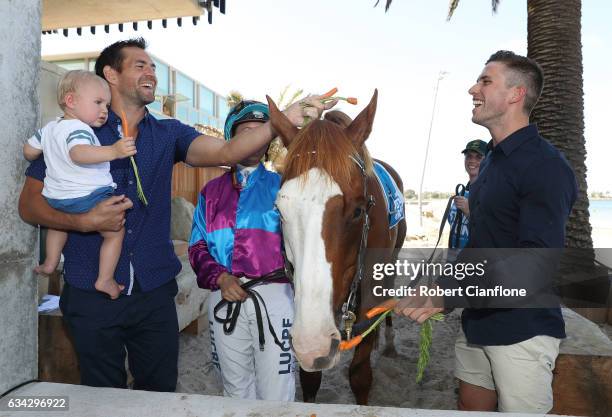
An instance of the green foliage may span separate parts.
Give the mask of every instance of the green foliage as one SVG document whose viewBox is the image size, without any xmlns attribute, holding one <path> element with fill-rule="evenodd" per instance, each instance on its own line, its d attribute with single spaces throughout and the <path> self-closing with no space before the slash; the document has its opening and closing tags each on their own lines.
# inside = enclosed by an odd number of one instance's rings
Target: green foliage
<svg viewBox="0 0 612 417">
<path fill-rule="evenodd" d="M 421 325 L 419 347 L 419 356 L 417 364 L 417 369 L 416 382 L 418 383 L 422 380 L 425 370 L 430 358 L 430 354 L 429 352 L 432 341 L 433 321 L 440 321 L 444 320 L 444 315 L 441 313 L 436 313 L 428 319 Z"/>
<path fill-rule="evenodd" d="M 303 89 L 299 89 L 295 90 L 287 102 L 285 102 L 285 99 L 289 91 L 290 85 L 287 85 L 281 92 L 279 98 L 277 102 L 277 105 L 279 109 L 285 109 L 295 102 L 303 93 Z"/>
</svg>

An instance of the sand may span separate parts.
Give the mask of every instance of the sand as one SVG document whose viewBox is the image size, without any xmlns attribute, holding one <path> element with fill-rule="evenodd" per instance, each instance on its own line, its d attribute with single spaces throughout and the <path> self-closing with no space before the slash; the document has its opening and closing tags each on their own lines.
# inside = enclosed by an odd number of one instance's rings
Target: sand
<svg viewBox="0 0 612 417">
<path fill-rule="evenodd" d="M 459 314 L 452 314 L 443 322 L 434 324 L 433 343 L 431 354 L 431 362 L 420 384 L 415 384 L 416 364 L 418 353 L 418 336 L 419 326 L 406 319 L 398 318 L 394 320 L 396 357 L 387 357 L 382 355 L 384 340 L 381 334 L 379 347 L 371 356 L 374 381 L 370 395 L 370 405 L 391 406 L 434 409 L 454 409 L 456 402 L 456 385 L 452 373 L 454 360 L 453 345 L 459 326 Z M 178 392 L 221 395 L 222 389 L 211 361 L 208 332 L 204 331 L 198 337 L 181 333 L 180 344 Z M 333 369 L 324 372 L 322 384 L 317 399 L 318 403 L 335 403 L 348 404 L 355 403 L 348 381 L 348 367 L 353 353 L 342 353 L 341 362 Z M 297 399 L 301 400 L 302 396 L 298 380 Z"/>
</svg>

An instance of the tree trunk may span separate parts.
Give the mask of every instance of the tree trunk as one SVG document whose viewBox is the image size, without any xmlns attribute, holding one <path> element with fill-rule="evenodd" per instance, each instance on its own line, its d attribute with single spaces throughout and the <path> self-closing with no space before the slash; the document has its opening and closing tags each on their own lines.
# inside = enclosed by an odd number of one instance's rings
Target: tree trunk
<svg viewBox="0 0 612 417">
<path fill-rule="evenodd" d="M 581 0 L 528 0 L 528 56 L 538 62 L 543 69 L 545 77 L 543 93 L 531 116 L 532 122 L 536 122 L 543 136 L 564 153 L 575 173 L 578 185 L 578 196 L 566 228 L 566 245 L 571 248 L 592 248 L 591 227 L 589 220 L 589 204 L 586 179 L 584 126 L 583 77 L 581 35 Z"/>
</svg>

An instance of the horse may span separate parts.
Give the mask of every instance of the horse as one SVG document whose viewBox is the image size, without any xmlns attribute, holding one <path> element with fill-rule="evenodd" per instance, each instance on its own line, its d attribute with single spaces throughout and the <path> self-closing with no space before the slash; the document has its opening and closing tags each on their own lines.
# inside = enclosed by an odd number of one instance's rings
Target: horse
<svg viewBox="0 0 612 417">
<path fill-rule="evenodd" d="M 347 319 L 351 314 L 355 314 L 349 322 L 365 320 L 365 313 L 375 305 L 371 295 L 374 286 L 381 284 L 372 278 L 372 259 L 363 256 L 364 251 L 374 249 L 387 261 L 394 261 L 405 239 L 406 223 L 404 219 L 390 228 L 385 192 L 374 174 L 373 162 L 364 144 L 371 131 L 376 109 L 378 93 L 376 89 L 370 102 L 353 121 L 341 112 L 328 112 L 323 120 L 314 120 L 298 131 L 268 96 L 270 119 L 273 127 L 288 148 L 276 203 L 281 217 L 285 252 L 288 263 L 292 263 L 295 292 L 295 317 L 290 332 L 292 346 L 301 367 L 300 374 L 304 402 L 314 401 L 321 382 L 321 371 L 335 366 L 339 357 L 339 345 L 345 326 L 340 326 L 340 317 Z M 349 369 L 349 381 L 358 405 L 367 404 L 372 378 L 370 355 L 376 339 L 376 332 L 372 332 L 356 347 Z M 394 169 L 382 161 L 378 161 L 391 176 L 403 194 L 402 180 Z M 403 195 L 400 207 L 403 214 Z"/>
</svg>

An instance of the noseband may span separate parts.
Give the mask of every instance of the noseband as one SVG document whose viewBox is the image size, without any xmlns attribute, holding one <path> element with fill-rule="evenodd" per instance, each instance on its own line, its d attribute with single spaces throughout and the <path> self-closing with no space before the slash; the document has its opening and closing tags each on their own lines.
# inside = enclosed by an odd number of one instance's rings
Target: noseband
<svg viewBox="0 0 612 417">
<path fill-rule="evenodd" d="M 357 293 L 364 274 L 365 253 L 370 225 L 369 209 L 376 204 L 372 194 L 368 194 L 367 183 L 367 174 L 364 160 L 358 154 L 354 154 L 348 156 L 358 167 L 362 175 L 363 181 L 364 196 L 367 201 L 364 216 L 364 222 L 362 228 L 361 238 L 357 260 L 357 267 L 350 288 L 349 294 L 342 306 L 341 327 L 344 331 L 341 337 L 345 340 L 350 340 L 353 329 L 356 319 Z M 287 257 L 283 246 L 282 252 L 285 263 L 285 274 L 287 278 L 293 282 L 293 274 L 294 270 L 293 266 Z"/>
</svg>

